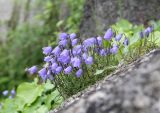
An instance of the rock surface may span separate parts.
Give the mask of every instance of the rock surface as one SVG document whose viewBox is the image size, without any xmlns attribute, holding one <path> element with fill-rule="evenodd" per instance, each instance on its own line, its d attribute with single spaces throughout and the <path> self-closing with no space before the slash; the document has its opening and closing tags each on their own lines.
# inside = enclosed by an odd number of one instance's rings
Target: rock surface
<svg viewBox="0 0 160 113">
<path fill-rule="evenodd" d="M 160 113 L 160 50 L 153 50 L 148 54 L 132 63 L 132 64 L 125 66 L 122 67 L 114 73 L 107 77 L 103 80 L 74 96 L 65 102 L 62 107 L 58 110 L 55 110 L 49 113 L 104 113 Z"/>
<path fill-rule="evenodd" d="M 87 37 L 85 38 L 91 37 L 97 35 L 103 31 L 105 31 L 111 25 L 115 23 L 121 17 L 126 19 L 132 22 L 133 23 L 140 24 L 144 23 L 145 24 L 150 20 L 154 20 L 158 18 L 160 13 L 160 0 L 86 0 L 86 2 L 84 8 L 84 14 L 80 27 L 80 31 L 82 35 L 83 33 L 82 37 Z"/>
</svg>

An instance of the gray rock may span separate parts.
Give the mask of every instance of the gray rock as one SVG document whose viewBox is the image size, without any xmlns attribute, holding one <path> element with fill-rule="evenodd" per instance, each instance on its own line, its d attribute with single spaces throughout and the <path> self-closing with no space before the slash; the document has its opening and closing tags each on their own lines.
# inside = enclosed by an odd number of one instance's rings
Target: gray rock
<svg viewBox="0 0 160 113">
<path fill-rule="evenodd" d="M 103 32 L 104 31 L 117 21 L 120 18 L 124 18 L 136 24 L 144 24 L 146 25 L 149 20 L 154 20 L 158 18 L 159 18 L 160 10 L 160 0 L 86 0 L 86 2 L 84 8 L 84 14 L 80 27 L 80 31 L 82 35 L 82 38 L 87 37 L 85 38 L 91 37 Z"/>
<path fill-rule="evenodd" d="M 129 65 L 125 66 L 118 70 L 114 73 L 107 77 L 103 80 L 98 82 L 94 85 L 74 96 L 69 100 L 67 101 L 72 101 L 71 103 L 67 104 L 65 103 L 69 103 L 66 101 L 62 107 L 58 110 L 57 111 L 57 113 L 160 113 L 160 50 L 154 50 L 145 56 L 136 61 Z M 53 111 L 49 113 L 55 113 L 56 111 Z M 131 71 L 127 70 L 131 69 Z"/>
</svg>

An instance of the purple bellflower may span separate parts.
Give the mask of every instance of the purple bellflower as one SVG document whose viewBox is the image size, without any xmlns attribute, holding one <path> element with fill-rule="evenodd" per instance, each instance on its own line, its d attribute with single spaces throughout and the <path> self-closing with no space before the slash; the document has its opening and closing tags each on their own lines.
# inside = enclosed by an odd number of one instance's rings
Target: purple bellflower
<svg viewBox="0 0 160 113">
<path fill-rule="evenodd" d="M 122 43 L 126 46 L 130 45 L 129 44 L 129 42 L 128 38 L 125 38 L 124 42 Z"/>
<path fill-rule="evenodd" d="M 142 31 L 139 33 L 139 35 L 141 39 L 144 38 L 144 35 Z"/>
<path fill-rule="evenodd" d="M 64 47 L 67 45 L 67 40 L 65 39 L 60 41 L 59 40 L 59 45 L 60 45 Z"/>
<path fill-rule="evenodd" d="M 89 38 L 83 41 L 83 45 L 87 48 L 88 47 L 94 46 L 92 45 L 96 44 L 96 40 L 93 36 L 92 38 Z"/>
<path fill-rule="evenodd" d="M 56 46 L 52 52 L 55 56 L 58 56 L 61 52 L 61 50 L 59 46 L 57 46 L 57 48 Z"/>
<path fill-rule="evenodd" d="M 43 54 L 47 55 L 51 53 L 52 51 L 52 47 L 48 46 L 50 47 L 44 47 L 42 48 L 43 52 Z"/>
<path fill-rule="evenodd" d="M 72 70 L 72 68 L 73 67 L 69 66 L 68 67 L 64 69 L 64 73 L 66 74 L 70 74 Z"/>
<path fill-rule="evenodd" d="M 6 90 L 1 93 L 5 96 L 7 96 L 9 92 L 10 91 Z"/>
<path fill-rule="evenodd" d="M 77 67 L 80 68 L 81 64 L 81 60 L 79 58 L 75 57 L 73 58 L 72 58 L 71 62 L 73 66 L 73 67 Z"/>
<path fill-rule="evenodd" d="M 106 56 L 107 54 L 106 50 L 105 49 L 101 49 L 99 53 L 101 56 Z"/>
<path fill-rule="evenodd" d="M 97 41 L 99 47 L 100 46 L 102 45 L 102 37 L 98 36 L 100 37 L 97 37 Z"/>
<path fill-rule="evenodd" d="M 75 33 L 71 33 L 70 36 L 71 41 L 72 40 L 76 38 L 76 34 Z"/>
<path fill-rule="evenodd" d="M 110 51 L 112 54 L 116 54 L 118 51 L 118 46 L 114 44 L 112 48 L 111 47 Z"/>
<path fill-rule="evenodd" d="M 56 71 L 56 74 L 60 74 L 61 70 L 62 72 L 62 67 L 60 66 L 58 66 L 55 71 Z"/>
<path fill-rule="evenodd" d="M 87 65 L 91 65 L 93 62 L 93 57 L 91 56 L 89 57 L 85 60 L 85 61 Z"/>
<path fill-rule="evenodd" d="M 59 39 L 62 40 L 67 39 L 68 38 L 68 34 L 63 32 L 59 34 Z"/>
<path fill-rule="evenodd" d="M 36 73 L 38 69 L 37 70 L 37 66 L 34 66 L 30 67 L 27 71 L 30 73 L 28 74 L 32 74 L 31 75 Z"/>
<path fill-rule="evenodd" d="M 113 36 L 113 32 L 111 28 L 109 28 L 106 32 L 104 36 L 104 39 L 107 40 L 111 40 L 112 36 Z"/>
<path fill-rule="evenodd" d="M 39 75 L 43 80 L 44 82 L 47 78 L 47 72 L 46 68 L 42 68 L 38 73 L 39 73 Z"/>
<path fill-rule="evenodd" d="M 123 35 L 122 34 L 118 34 L 115 38 L 116 41 L 120 41 Z"/>
<path fill-rule="evenodd" d="M 80 69 L 76 72 L 76 76 L 77 78 L 81 77 L 81 76 L 83 72 L 83 71 L 84 70 Z"/>
<path fill-rule="evenodd" d="M 44 59 L 45 62 L 50 62 L 52 59 L 52 57 L 50 56 L 46 56 Z"/>
<path fill-rule="evenodd" d="M 74 39 L 71 41 L 72 45 L 73 46 L 74 46 L 78 43 L 78 39 Z"/>
</svg>

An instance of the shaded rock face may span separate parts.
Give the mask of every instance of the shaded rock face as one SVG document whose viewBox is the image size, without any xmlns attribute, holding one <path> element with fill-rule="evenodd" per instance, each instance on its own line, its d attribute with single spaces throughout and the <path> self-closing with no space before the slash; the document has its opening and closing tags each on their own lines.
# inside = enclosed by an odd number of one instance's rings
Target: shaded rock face
<svg viewBox="0 0 160 113">
<path fill-rule="evenodd" d="M 72 98 L 72 103 L 70 104 L 65 103 L 61 110 L 57 111 L 57 113 L 160 113 L 160 50 L 155 50 L 145 56 L 129 65 L 127 67 L 123 67 L 119 70 L 118 70 L 113 74 L 101 81 L 95 85 L 82 92 L 81 94 L 74 97 L 75 99 Z M 51 112 L 52 113 L 55 111 Z"/>
<path fill-rule="evenodd" d="M 107 29 L 111 25 L 115 23 L 120 17 L 124 18 L 134 23 L 138 24 L 142 23 L 146 24 L 148 20 L 157 19 L 160 13 L 160 0 L 87 0 L 85 5 L 84 8 L 84 16 L 80 26 L 80 31 L 82 35 L 82 37 L 89 37 L 94 36 Z"/>
</svg>

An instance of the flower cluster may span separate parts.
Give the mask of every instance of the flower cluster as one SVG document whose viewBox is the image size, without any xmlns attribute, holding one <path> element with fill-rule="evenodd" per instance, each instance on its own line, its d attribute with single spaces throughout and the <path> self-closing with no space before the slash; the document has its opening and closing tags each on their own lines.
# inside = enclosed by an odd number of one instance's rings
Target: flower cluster
<svg viewBox="0 0 160 113">
<path fill-rule="evenodd" d="M 112 43 L 113 41 L 118 42 L 123 39 L 123 34 L 119 34 L 115 35 L 115 34 L 111 28 L 109 28 L 104 35 L 103 38 L 101 36 L 93 37 L 86 39 L 83 42 L 80 38 L 79 39 L 75 33 L 70 34 L 64 33 L 65 32 L 59 34 L 59 39 L 58 46 L 57 46 L 54 48 L 50 47 L 52 46 L 44 47 L 42 48 L 43 52 L 44 56 L 45 54 L 44 60 L 45 64 L 43 68 L 38 71 L 39 76 L 45 81 L 48 79 L 53 80 L 56 75 L 62 74 L 62 73 L 66 75 L 73 74 L 78 78 L 82 76 L 84 72 L 85 71 L 84 66 L 86 67 L 92 65 L 95 59 L 94 60 L 94 55 L 96 54 L 100 56 L 106 56 L 112 54 L 116 54 L 118 51 L 119 47 L 120 46 L 115 43 Z M 29 74 L 33 74 L 37 72 L 38 68 L 35 66 L 32 67 L 28 69 Z M 124 37 L 123 43 L 125 47 L 126 46 L 130 43 L 129 42 L 128 38 Z M 107 41 L 111 43 L 110 47 L 105 48 L 103 42 Z"/>
<path fill-rule="evenodd" d="M 15 88 L 14 90 L 13 88 L 10 92 L 7 90 L 6 90 L 1 93 L 5 96 L 9 96 L 9 98 L 14 98 L 16 94 Z"/>
<path fill-rule="evenodd" d="M 153 31 L 153 27 L 151 26 L 152 27 L 148 27 L 143 31 L 142 31 L 139 33 L 140 37 L 140 38 L 149 37 L 149 36 Z"/>
</svg>

